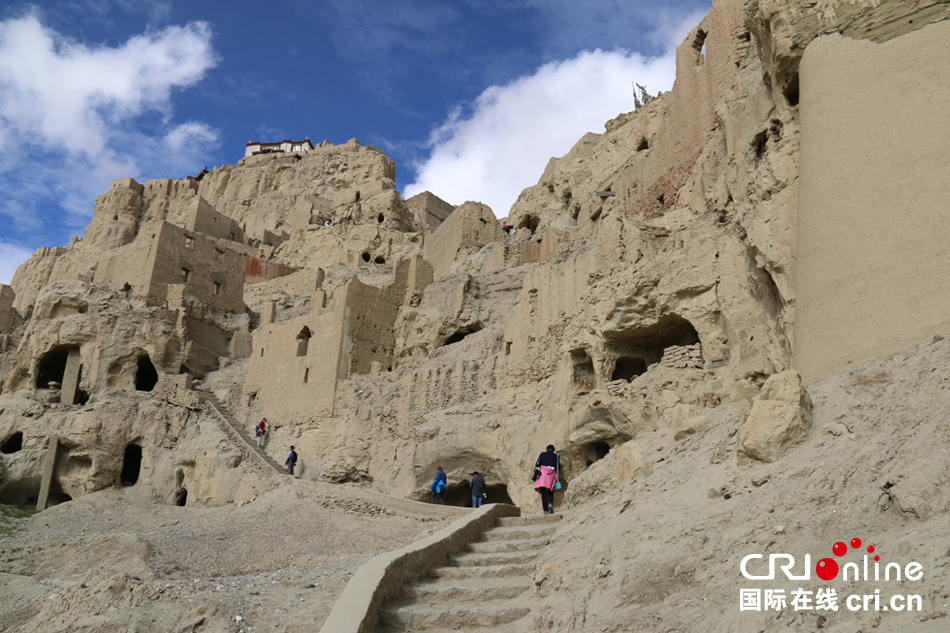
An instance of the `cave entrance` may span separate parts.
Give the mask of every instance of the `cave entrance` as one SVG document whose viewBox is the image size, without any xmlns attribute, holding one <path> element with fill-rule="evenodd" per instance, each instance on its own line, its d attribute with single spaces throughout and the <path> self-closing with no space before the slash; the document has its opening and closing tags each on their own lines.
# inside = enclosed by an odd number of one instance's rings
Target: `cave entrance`
<svg viewBox="0 0 950 633">
<path fill-rule="evenodd" d="M 149 356 L 146 354 L 138 357 L 135 381 L 135 389 L 138 391 L 144 391 L 149 392 L 153 390 L 158 381 L 158 373 Z"/>
<path fill-rule="evenodd" d="M 589 467 L 598 461 L 606 457 L 611 448 L 609 444 L 600 440 L 599 442 L 594 442 L 586 446 L 584 452 L 585 465 Z"/>
<path fill-rule="evenodd" d="M 611 381 L 620 380 L 632 381 L 636 377 L 646 372 L 647 368 L 646 362 L 643 358 L 637 357 L 620 357 L 616 359 L 614 370 L 611 377 Z"/>
<path fill-rule="evenodd" d="M 443 345 L 450 345 L 461 341 L 469 335 L 482 330 L 484 326 L 480 323 L 477 323 L 470 326 L 461 328 L 448 337 Z"/>
<path fill-rule="evenodd" d="M 22 449 L 22 440 L 23 436 L 22 432 L 17 431 L 0 445 L 0 453 L 5 454 L 12 454 L 18 452 Z"/>
<path fill-rule="evenodd" d="M 470 481 L 466 480 L 458 483 L 451 483 L 447 486 L 444 496 L 446 505 L 472 508 L 472 491 L 470 485 Z M 507 486 L 500 484 L 493 484 L 485 486 L 485 491 L 487 498 L 483 503 L 503 503 L 514 504 L 507 491 Z"/>
<path fill-rule="evenodd" d="M 486 485 L 485 490 L 486 497 L 482 503 L 504 503 L 512 505 L 515 505 L 508 493 L 507 486 L 502 484 L 494 484 L 490 485 Z"/>
<path fill-rule="evenodd" d="M 127 445 L 125 450 L 122 469 L 120 477 L 121 484 L 128 487 L 133 486 L 137 483 L 141 471 L 142 455 L 142 447 L 134 443 Z"/>
<path fill-rule="evenodd" d="M 693 345 L 700 342 L 698 333 L 689 321 L 672 313 L 662 318 L 654 325 L 611 334 L 605 341 L 605 349 L 609 357 L 613 359 L 613 368 L 611 372 L 611 380 L 622 380 L 631 381 L 646 372 L 649 367 L 657 363 L 663 358 L 664 352 L 668 347 Z"/>
<path fill-rule="evenodd" d="M 182 487 L 175 492 L 173 501 L 174 505 L 182 507 L 186 506 L 187 498 L 187 490 Z"/>
<path fill-rule="evenodd" d="M 51 382 L 59 383 L 60 387 L 62 385 L 67 365 L 70 350 L 73 349 L 79 350 L 78 346 L 60 346 L 50 350 L 40 358 L 37 374 L 36 383 L 36 387 L 40 389 L 49 389 Z"/>
</svg>

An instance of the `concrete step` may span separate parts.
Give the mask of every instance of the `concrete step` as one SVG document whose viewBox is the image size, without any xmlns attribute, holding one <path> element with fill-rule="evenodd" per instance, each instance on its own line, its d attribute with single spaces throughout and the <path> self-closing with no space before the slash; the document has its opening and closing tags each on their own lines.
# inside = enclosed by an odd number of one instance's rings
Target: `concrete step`
<svg viewBox="0 0 950 633">
<path fill-rule="evenodd" d="M 488 606 L 478 603 L 464 603 L 440 605 L 411 605 L 387 609 L 382 612 L 381 621 L 386 626 L 404 626 L 412 630 L 425 630 L 429 627 L 442 627 L 451 630 L 455 627 L 476 627 L 492 627 L 513 622 L 530 614 L 530 609 L 522 605 L 504 602 Z"/>
<path fill-rule="evenodd" d="M 534 538 L 539 538 L 552 536 L 556 531 L 557 527 L 553 525 L 542 524 L 538 525 L 503 527 L 495 527 L 485 532 L 482 537 L 484 541 L 514 540 L 520 540 Z"/>
<path fill-rule="evenodd" d="M 561 514 L 553 515 L 535 515 L 524 517 L 504 517 L 496 519 L 495 526 L 502 527 L 537 525 L 555 523 L 559 522 L 562 518 Z"/>
<path fill-rule="evenodd" d="M 433 577 L 450 579 L 516 577 L 533 578 L 536 571 L 536 563 L 532 563 L 475 566 L 453 566 L 434 568 L 431 573 Z"/>
<path fill-rule="evenodd" d="M 490 601 L 514 599 L 532 587 L 531 579 L 520 577 L 444 579 L 416 584 L 407 589 L 405 597 L 421 604 L 429 604 L 444 605 L 451 601 L 458 602 L 480 602 L 484 604 Z"/>
<path fill-rule="evenodd" d="M 539 539 L 511 540 L 474 542 L 469 545 L 469 551 L 477 553 L 525 552 L 542 549 L 551 541 L 547 538 L 541 538 Z"/>
<path fill-rule="evenodd" d="M 523 564 L 531 562 L 537 557 L 538 551 L 530 551 L 526 552 L 479 553 L 470 553 L 453 556 L 450 563 L 454 566 L 463 567 L 505 565 Z"/>
</svg>

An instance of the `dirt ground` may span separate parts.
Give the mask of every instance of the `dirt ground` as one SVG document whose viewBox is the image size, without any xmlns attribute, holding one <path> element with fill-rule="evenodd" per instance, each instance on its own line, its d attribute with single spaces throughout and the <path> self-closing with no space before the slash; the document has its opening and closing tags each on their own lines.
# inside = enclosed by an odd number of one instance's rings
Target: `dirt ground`
<svg viewBox="0 0 950 633">
<path fill-rule="evenodd" d="M 286 484 L 241 507 L 181 507 L 151 503 L 136 496 L 134 489 L 105 490 L 49 509 L 30 518 L 13 520 L 14 532 L 0 537 L 0 631 L 231 631 L 317 631 L 348 580 L 362 564 L 376 554 L 407 544 L 443 526 L 448 519 L 385 509 L 371 501 L 331 498 L 302 480 L 287 480 Z"/>
</svg>

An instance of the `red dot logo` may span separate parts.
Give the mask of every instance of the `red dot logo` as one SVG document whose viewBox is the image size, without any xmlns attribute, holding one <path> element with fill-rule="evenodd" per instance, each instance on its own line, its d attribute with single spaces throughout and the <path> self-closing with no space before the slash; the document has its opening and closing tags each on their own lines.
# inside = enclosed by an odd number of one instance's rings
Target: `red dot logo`
<svg viewBox="0 0 950 633">
<path fill-rule="evenodd" d="M 828 558 L 824 558 L 819 561 L 816 566 L 816 573 L 821 580 L 829 581 L 833 579 L 838 575 L 839 567 L 835 560 Z"/>
<path fill-rule="evenodd" d="M 875 554 L 874 559 L 875 561 L 879 561 L 880 559 L 880 557 L 876 555 Z"/>
<path fill-rule="evenodd" d="M 847 546 L 842 542 L 836 542 L 833 546 L 833 554 L 840 557 L 847 553 Z"/>
<path fill-rule="evenodd" d="M 862 541 L 858 538 L 853 538 L 851 541 L 851 545 L 854 549 L 858 549 L 862 546 Z"/>
<path fill-rule="evenodd" d="M 874 553 L 875 549 L 873 545 L 867 547 L 867 552 L 870 553 Z"/>
</svg>

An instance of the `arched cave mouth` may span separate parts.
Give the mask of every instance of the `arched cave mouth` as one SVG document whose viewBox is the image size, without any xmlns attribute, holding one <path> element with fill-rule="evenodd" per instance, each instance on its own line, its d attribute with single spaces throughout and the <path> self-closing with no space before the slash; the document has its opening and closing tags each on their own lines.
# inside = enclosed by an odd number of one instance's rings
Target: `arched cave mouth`
<svg viewBox="0 0 950 633">
<path fill-rule="evenodd" d="M 476 323 L 466 327 L 460 328 L 447 338 L 443 344 L 444 347 L 461 341 L 471 334 L 481 331 L 485 327 L 480 323 Z"/>
<path fill-rule="evenodd" d="M 149 356 L 146 354 L 138 357 L 135 381 L 135 390 L 149 392 L 153 390 L 157 383 L 159 378 L 157 371 Z"/>
<path fill-rule="evenodd" d="M 0 445 L 0 453 L 5 454 L 12 454 L 22 450 L 22 443 L 23 435 L 21 431 L 16 431 Z"/>
<path fill-rule="evenodd" d="M 611 381 L 618 380 L 631 381 L 646 372 L 649 367 L 660 362 L 667 347 L 692 345 L 700 342 L 698 332 L 689 321 L 675 314 L 662 317 L 655 325 L 613 333 L 605 340 L 606 351 L 613 359 L 613 367 L 611 371 Z"/>
<path fill-rule="evenodd" d="M 298 342 L 297 353 L 297 357 L 302 357 L 307 356 L 308 352 L 309 341 L 312 336 L 311 330 L 305 325 L 298 334 L 296 338 Z"/>
<path fill-rule="evenodd" d="M 62 504 L 73 500 L 73 497 L 63 490 L 60 484 L 54 481 L 50 489 L 47 500 L 47 507 L 49 507 Z"/>
<path fill-rule="evenodd" d="M 59 346 L 51 349 L 40 358 L 37 372 L 36 387 L 40 389 L 50 389 L 49 382 L 56 382 L 62 384 L 64 377 L 70 350 L 80 348 L 77 346 Z"/>
<path fill-rule="evenodd" d="M 174 505 L 181 507 L 185 506 L 187 502 L 187 489 L 181 487 L 175 491 L 173 501 Z"/>
<path fill-rule="evenodd" d="M 137 482 L 140 474 L 142 461 L 142 448 L 137 444 L 131 443 L 125 449 L 122 470 L 120 476 L 120 481 L 122 486 L 129 487 L 134 486 Z"/>
</svg>

